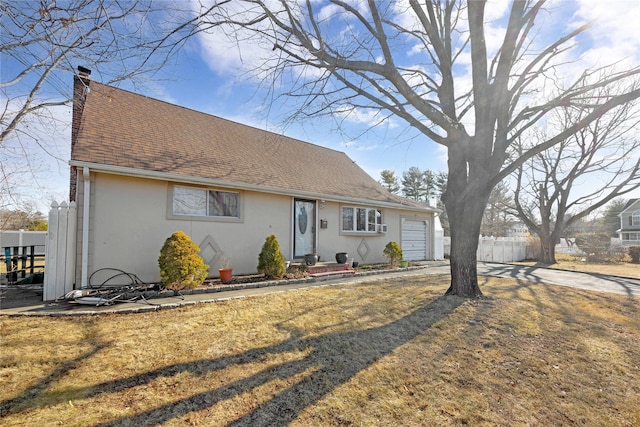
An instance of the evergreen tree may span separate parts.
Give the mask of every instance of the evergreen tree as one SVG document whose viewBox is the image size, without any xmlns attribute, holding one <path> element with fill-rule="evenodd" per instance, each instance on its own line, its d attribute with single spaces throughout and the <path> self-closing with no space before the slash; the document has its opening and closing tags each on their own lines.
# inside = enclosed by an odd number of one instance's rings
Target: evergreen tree
<svg viewBox="0 0 640 427">
<path fill-rule="evenodd" d="M 441 212 L 439 215 L 440 220 L 445 236 L 450 236 L 450 231 L 448 217 L 445 206 L 442 200 L 442 195 L 446 190 L 446 186 L 448 177 L 446 172 L 440 171 L 434 175 L 434 186 L 438 197 L 437 200 L 437 208 L 441 210 Z"/>
<path fill-rule="evenodd" d="M 405 197 L 418 201 L 426 201 L 429 195 L 432 194 L 435 187 L 434 174 L 430 171 L 422 171 L 417 167 L 413 166 L 402 174 L 402 192 Z"/>
<path fill-rule="evenodd" d="M 394 171 L 386 169 L 381 172 L 381 179 L 380 184 L 384 186 L 390 193 L 397 194 L 400 189 L 399 183 Z"/>
<path fill-rule="evenodd" d="M 513 197 L 509 193 L 508 187 L 502 182 L 495 186 L 491 193 L 486 207 L 484 213 L 481 228 L 481 234 L 487 236 L 505 237 L 509 229 L 517 220 L 510 212 L 513 205 Z"/>
</svg>

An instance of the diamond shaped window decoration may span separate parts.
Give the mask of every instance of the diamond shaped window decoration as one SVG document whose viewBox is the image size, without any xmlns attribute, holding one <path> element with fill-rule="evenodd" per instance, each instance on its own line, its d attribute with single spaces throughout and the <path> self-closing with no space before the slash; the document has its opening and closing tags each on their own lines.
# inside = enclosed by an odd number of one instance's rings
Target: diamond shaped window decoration
<svg viewBox="0 0 640 427">
<path fill-rule="evenodd" d="M 366 260 L 367 254 L 369 253 L 370 249 L 367 244 L 364 238 L 362 240 L 358 247 L 357 246 L 357 251 L 360 256 L 363 260 Z"/>
<path fill-rule="evenodd" d="M 209 266 L 213 266 L 215 261 L 216 261 L 221 257 L 223 253 L 220 248 L 211 235 L 207 235 L 200 245 L 200 255 Z"/>
</svg>

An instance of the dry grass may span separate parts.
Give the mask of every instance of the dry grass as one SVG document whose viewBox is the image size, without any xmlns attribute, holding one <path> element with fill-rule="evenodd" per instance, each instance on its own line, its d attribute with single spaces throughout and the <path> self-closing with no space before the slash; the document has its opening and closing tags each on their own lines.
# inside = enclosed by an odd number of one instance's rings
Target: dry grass
<svg viewBox="0 0 640 427">
<path fill-rule="evenodd" d="M 393 281 L 320 288 L 147 314 L 59 318 L 0 318 L 2 337 L 0 359 L 2 425 L 8 426 L 87 425 L 325 426 L 458 425 L 538 426 L 565 425 L 618 426 L 640 425 L 640 320 L 638 299 L 543 285 L 530 285 L 509 279 L 483 279 L 484 300 L 467 300 L 443 296 L 449 276 L 424 276 Z"/>
<path fill-rule="evenodd" d="M 546 267 L 551 268 L 585 272 L 605 274 L 629 277 L 640 277 L 640 264 L 633 264 L 629 262 L 613 263 L 590 263 L 585 261 L 583 257 L 571 255 L 557 254 L 556 259 L 557 263 Z M 521 265 L 529 265 L 533 266 L 537 264 L 534 260 L 530 262 L 520 262 L 514 263 Z"/>
</svg>

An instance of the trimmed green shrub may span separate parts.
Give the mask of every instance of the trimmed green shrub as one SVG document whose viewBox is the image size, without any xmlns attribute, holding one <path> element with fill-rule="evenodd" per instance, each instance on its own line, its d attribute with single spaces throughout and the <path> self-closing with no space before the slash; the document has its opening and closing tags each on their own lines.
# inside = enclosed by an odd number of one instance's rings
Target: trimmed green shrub
<svg viewBox="0 0 640 427">
<path fill-rule="evenodd" d="M 167 288 L 176 290 L 191 289 L 201 285 L 207 277 L 209 268 L 198 254 L 201 250 L 191 239 L 188 235 L 181 231 L 177 231 L 165 240 L 158 259 L 158 264 L 160 268 L 161 281 Z"/>
<path fill-rule="evenodd" d="M 383 251 L 384 256 L 388 259 L 390 266 L 397 267 L 402 260 L 403 255 L 402 254 L 402 250 L 398 243 L 392 241 L 388 243 Z"/>
<path fill-rule="evenodd" d="M 631 258 L 631 262 L 635 264 L 636 264 L 640 263 L 640 246 L 630 246 L 628 250 L 629 255 Z"/>
<path fill-rule="evenodd" d="M 266 240 L 259 255 L 259 260 L 257 268 L 258 272 L 269 278 L 280 278 L 284 276 L 286 272 L 286 264 L 284 256 L 281 251 L 276 236 L 273 234 L 266 238 Z"/>
</svg>

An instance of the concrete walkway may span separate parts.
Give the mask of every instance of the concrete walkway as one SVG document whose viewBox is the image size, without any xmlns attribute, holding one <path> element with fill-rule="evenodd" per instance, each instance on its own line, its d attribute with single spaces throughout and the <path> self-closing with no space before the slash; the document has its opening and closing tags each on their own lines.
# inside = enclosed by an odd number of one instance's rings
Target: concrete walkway
<svg viewBox="0 0 640 427">
<path fill-rule="evenodd" d="M 256 283 L 232 290 L 215 290 L 211 292 L 195 293 L 181 297 L 177 296 L 150 299 L 146 302 L 119 303 L 108 306 L 97 306 L 76 304 L 65 301 L 58 301 L 43 303 L 39 301 L 13 307 L 0 307 L 0 315 L 41 316 L 71 316 L 116 313 L 140 313 L 200 304 L 225 301 L 235 299 L 314 287 L 330 286 L 370 282 L 390 278 L 397 278 L 436 274 L 449 274 L 449 264 L 445 261 L 427 262 L 420 266 L 399 270 L 361 273 L 344 277 Z M 506 264 L 478 263 L 478 274 L 485 276 L 507 277 L 534 283 L 545 283 L 571 287 L 594 291 L 607 292 L 640 297 L 640 279 L 602 275 Z"/>
<path fill-rule="evenodd" d="M 118 303 L 106 306 L 85 305 L 63 301 L 53 301 L 43 302 L 35 298 L 31 298 L 22 303 L 0 306 L 0 315 L 21 316 L 71 316 L 105 314 L 122 313 L 140 313 L 200 304 L 226 301 L 241 298 L 290 291 L 307 288 L 371 282 L 387 278 L 398 278 L 437 273 L 448 272 L 448 262 L 442 261 L 428 261 L 419 266 L 390 271 L 380 270 L 347 275 L 343 277 L 327 277 L 252 283 L 229 286 L 206 290 L 202 290 L 181 296 L 151 298 L 145 301 Z"/>
</svg>

